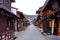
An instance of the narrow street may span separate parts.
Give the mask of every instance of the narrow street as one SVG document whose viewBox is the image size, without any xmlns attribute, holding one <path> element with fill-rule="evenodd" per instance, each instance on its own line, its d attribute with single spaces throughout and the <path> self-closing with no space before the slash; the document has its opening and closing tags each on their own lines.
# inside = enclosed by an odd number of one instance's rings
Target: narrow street
<svg viewBox="0 0 60 40">
<path fill-rule="evenodd" d="M 0 0 L 0 40 L 60 40 L 60 0 Z"/>
<path fill-rule="evenodd" d="M 17 37 L 16 40 L 49 40 L 47 37 L 42 35 L 36 27 L 36 25 L 35 27 L 32 23 L 31 25 L 27 27 L 25 31 L 23 31 L 18 34 L 17 33 Z"/>
</svg>

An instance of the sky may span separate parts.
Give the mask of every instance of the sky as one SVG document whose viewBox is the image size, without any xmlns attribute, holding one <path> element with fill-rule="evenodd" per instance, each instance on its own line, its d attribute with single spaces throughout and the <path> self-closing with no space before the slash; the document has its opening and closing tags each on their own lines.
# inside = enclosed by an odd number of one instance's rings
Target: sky
<svg viewBox="0 0 60 40">
<path fill-rule="evenodd" d="M 12 7 L 14 7 L 18 8 L 18 11 L 20 11 L 24 13 L 24 14 L 31 15 L 36 15 L 36 11 L 37 9 L 38 11 L 39 7 L 43 6 L 46 0 L 16 0 L 16 2 L 14 3 L 12 3 Z"/>
</svg>

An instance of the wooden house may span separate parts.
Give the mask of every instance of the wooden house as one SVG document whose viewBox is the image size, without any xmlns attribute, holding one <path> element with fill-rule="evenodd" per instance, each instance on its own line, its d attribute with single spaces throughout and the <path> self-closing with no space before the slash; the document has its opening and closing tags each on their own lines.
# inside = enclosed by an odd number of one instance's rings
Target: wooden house
<svg viewBox="0 0 60 40">
<path fill-rule="evenodd" d="M 23 13 L 24 12 L 21 12 L 17 11 L 17 15 L 19 18 L 17 21 L 17 25 L 18 23 L 17 28 L 18 33 L 19 32 L 23 30 L 23 20 L 25 17 Z"/>
<path fill-rule="evenodd" d="M 43 7 L 42 6 L 42 11 L 44 14 L 43 20 L 44 26 L 44 30 L 47 30 L 47 32 L 50 32 L 51 34 L 60 36 L 60 24 L 59 26 L 60 22 L 60 0 L 46 0 L 46 1 Z M 46 28 L 47 29 L 45 29 L 45 28 Z"/>
<path fill-rule="evenodd" d="M 14 28 L 15 19 L 18 19 L 18 17 L 14 14 L 11 12 L 11 3 L 16 1 L 14 0 L 0 0 L 0 40 L 13 40 L 14 36 L 14 34 L 15 26 Z M 3 38 L 1 37 L 4 36 Z"/>
<path fill-rule="evenodd" d="M 38 13 L 37 21 L 40 21 L 38 23 L 38 27 L 43 29 L 44 25 L 43 20 L 43 15 L 44 17 L 43 13 L 44 14 L 42 10 L 42 7 L 40 7 L 36 12 L 37 15 Z"/>
<path fill-rule="evenodd" d="M 19 32 L 23 30 L 25 30 L 25 29 L 29 24 L 30 26 L 30 22 L 29 21 L 23 13 L 24 12 L 17 11 L 17 15 L 19 18 L 17 21 L 18 26 L 17 27 L 17 31 Z M 24 23 L 25 22 L 27 26 L 25 28 Z"/>
<path fill-rule="evenodd" d="M 60 0 L 49 0 L 47 4 L 46 5 L 43 10 L 44 10 L 48 13 L 45 13 L 49 15 L 46 16 L 49 24 L 49 27 L 51 27 L 51 34 L 57 35 L 60 36 L 60 25 L 59 27 L 60 21 L 60 12 L 59 14 L 60 10 Z"/>
</svg>

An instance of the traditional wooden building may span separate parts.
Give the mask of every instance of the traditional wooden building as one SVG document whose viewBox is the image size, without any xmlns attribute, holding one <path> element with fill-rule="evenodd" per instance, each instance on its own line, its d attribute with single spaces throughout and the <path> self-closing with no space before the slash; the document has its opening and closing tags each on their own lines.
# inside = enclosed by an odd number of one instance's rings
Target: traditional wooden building
<svg viewBox="0 0 60 40">
<path fill-rule="evenodd" d="M 47 32 L 51 32 L 49 33 L 60 36 L 60 24 L 59 26 L 60 22 L 60 12 L 59 14 L 60 10 L 60 0 L 46 0 L 46 1 L 43 7 L 42 6 L 42 11 L 44 15 L 43 20 L 44 26 L 44 30 L 47 30 Z M 39 12 L 40 12 L 40 11 L 39 10 Z M 46 28 L 48 29 L 45 29 Z"/>
<path fill-rule="evenodd" d="M 13 40 L 14 36 L 14 34 L 15 26 L 14 28 L 15 19 L 18 19 L 18 17 L 14 14 L 11 12 L 11 3 L 16 1 L 14 0 L 0 0 L 0 40 Z M 3 38 L 3 36 L 4 36 L 4 37 Z"/>
<path fill-rule="evenodd" d="M 19 18 L 17 21 L 18 26 L 17 27 L 17 31 L 19 31 L 19 32 L 23 30 L 25 30 L 25 28 L 30 24 L 28 19 L 27 19 L 23 13 L 24 12 L 17 11 L 17 15 Z M 26 27 L 24 25 L 25 22 Z"/>
<path fill-rule="evenodd" d="M 60 36 L 60 25 L 59 27 L 60 21 L 59 22 L 60 18 L 60 12 L 59 14 L 60 10 L 60 0 L 52 0 L 54 1 L 50 0 L 49 0 L 45 7 L 44 7 L 43 11 L 46 11 L 46 15 L 47 13 L 46 17 L 48 21 L 49 25 L 50 28 L 51 26 L 51 34 L 58 35 Z"/>
<path fill-rule="evenodd" d="M 23 13 L 24 12 L 21 12 L 17 11 L 17 15 L 19 18 L 17 21 L 17 25 L 18 23 L 17 27 L 17 31 L 19 31 L 19 32 L 23 30 L 23 20 L 25 17 Z"/>
<path fill-rule="evenodd" d="M 40 22 L 38 24 L 39 28 L 43 28 L 44 24 L 43 23 L 43 16 L 44 16 L 42 11 L 42 7 L 40 7 L 36 12 L 38 15 L 37 20 Z"/>
</svg>

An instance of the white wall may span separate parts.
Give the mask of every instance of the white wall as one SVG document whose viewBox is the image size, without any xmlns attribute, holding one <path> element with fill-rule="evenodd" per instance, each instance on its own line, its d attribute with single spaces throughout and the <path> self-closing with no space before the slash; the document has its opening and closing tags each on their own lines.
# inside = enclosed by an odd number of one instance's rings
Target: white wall
<svg viewBox="0 0 60 40">
<path fill-rule="evenodd" d="M 12 11 L 16 16 L 17 12 L 17 9 L 12 7 L 11 9 L 11 13 Z"/>
</svg>

